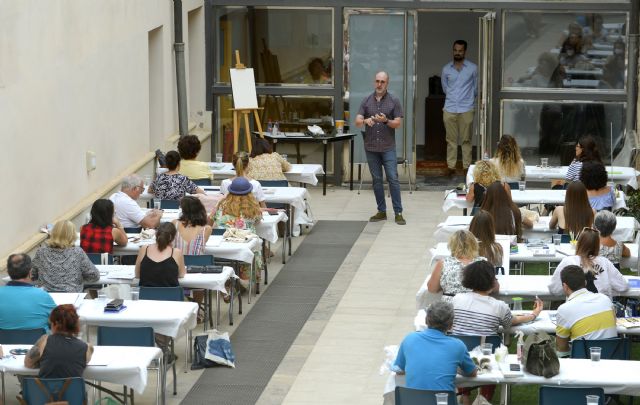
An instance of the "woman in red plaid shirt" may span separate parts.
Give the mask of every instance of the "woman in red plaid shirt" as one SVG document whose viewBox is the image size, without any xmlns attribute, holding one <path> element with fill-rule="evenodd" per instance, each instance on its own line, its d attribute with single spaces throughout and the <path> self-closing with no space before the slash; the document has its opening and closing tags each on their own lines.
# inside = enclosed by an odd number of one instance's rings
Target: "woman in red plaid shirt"
<svg viewBox="0 0 640 405">
<path fill-rule="evenodd" d="M 81 226 L 80 236 L 81 246 L 84 251 L 88 253 L 113 253 L 113 242 L 124 247 L 127 243 L 127 236 L 121 223 L 114 215 L 114 206 L 112 201 L 108 199 L 97 199 L 94 203 L 91 209 L 91 220 L 85 225 Z"/>
</svg>

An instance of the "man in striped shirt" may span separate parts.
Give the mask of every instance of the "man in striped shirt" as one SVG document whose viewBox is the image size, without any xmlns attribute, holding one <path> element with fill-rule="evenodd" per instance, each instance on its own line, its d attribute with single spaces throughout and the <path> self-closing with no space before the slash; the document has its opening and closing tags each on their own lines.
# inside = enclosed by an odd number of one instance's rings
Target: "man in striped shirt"
<svg viewBox="0 0 640 405">
<path fill-rule="evenodd" d="M 563 289 L 568 300 L 558 308 L 556 322 L 556 348 L 560 357 L 570 355 L 569 341 L 581 338 L 586 339 L 605 339 L 617 337 L 616 318 L 612 302 L 606 295 L 591 292 L 586 289 L 586 279 L 584 271 L 579 266 L 571 265 L 562 269 L 561 278 Z"/>
</svg>

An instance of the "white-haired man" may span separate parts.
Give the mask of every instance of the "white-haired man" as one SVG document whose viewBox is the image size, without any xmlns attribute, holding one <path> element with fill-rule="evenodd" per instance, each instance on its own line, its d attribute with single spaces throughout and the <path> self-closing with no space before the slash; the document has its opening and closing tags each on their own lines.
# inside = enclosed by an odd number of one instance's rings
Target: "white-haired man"
<svg viewBox="0 0 640 405">
<path fill-rule="evenodd" d="M 132 227 L 155 228 L 160 224 L 160 220 L 162 216 L 162 211 L 153 209 L 145 212 L 136 201 L 144 190 L 143 180 L 136 174 L 132 174 L 125 177 L 121 184 L 121 190 L 110 196 L 110 200 L 114 203 L 115 215 L 121 223 L 123 227 L 127 228 Z"/>
</svg>

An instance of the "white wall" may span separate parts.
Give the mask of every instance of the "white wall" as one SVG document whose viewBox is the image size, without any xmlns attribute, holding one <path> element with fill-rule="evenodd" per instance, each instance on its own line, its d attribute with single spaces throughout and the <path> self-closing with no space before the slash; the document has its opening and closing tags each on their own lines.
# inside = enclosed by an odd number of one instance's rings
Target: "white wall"
<svg viewBox="0 0 640 405">
<path fill-rule="evenodd" d="M 4 156 L 0 161 L 0 187 L 4 195 L 0 221 L 0 257 L 4 256 L 35 233 L 40 224 L 51 221 L 106 184 L 151 149 L 150 139 L 159 140 L 177 132 L 177 109 L 173 49 L 173 2 L 169 0 L 46 0 L 1 1 L 0 12 L 0 142 Z M 163 88 L 162 118 L 156 133 L 150 136 L 149 121 L 148 31 L 164 25 L 162 40 Z M 185 0 L 183 4 L 184 33 L 188 32 L 187 13 L 203 4 L 203 0 Z M 97 169 L 89 174 L 85 169 L 85 153 L 89 149 L 97 154 Z M 203 76 L 190 79 L 204 83 L 204 68 L 187 72 Z M 188 51 L 204 53 L 204 40 Z"/>
</svg>

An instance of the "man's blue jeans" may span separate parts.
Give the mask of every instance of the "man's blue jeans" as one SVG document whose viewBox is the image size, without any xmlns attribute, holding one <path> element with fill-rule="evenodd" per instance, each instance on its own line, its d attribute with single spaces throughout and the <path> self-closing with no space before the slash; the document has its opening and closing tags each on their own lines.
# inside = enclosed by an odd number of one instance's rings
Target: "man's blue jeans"
<svg viewBox="0 0 640 405">
<path fill-rule="evenodd" d="M 386 206 L 382 168 L 383 166 L 389 185 L 393 208 L 395 214 L 402 214 L 402 208 L 400 188 L 397 169 L 397 158 L 395 148 L 385 152 L 374 152 L 366 151 L 367 160 L 373 183 L 373 189 L 377 204 L 377 208 L 379 212 L 386 212 Z"/>
</svg>

